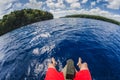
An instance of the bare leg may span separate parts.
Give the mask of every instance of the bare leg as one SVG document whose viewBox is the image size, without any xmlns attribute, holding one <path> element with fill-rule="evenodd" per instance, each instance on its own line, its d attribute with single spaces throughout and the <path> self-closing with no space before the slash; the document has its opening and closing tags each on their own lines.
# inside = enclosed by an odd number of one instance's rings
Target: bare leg
<svg viewBox="0 0 120 80">
<path fill-rule="evenodd" d="M 82 60 L 79 56 L 78 64 L 77 65 L 80 69 L 81 70 L 88 70 L 88 67 L 86 62 L 84 63 L 82 63 Z"/>
<path fill-rule="evenodd" d="M 51 63 L 48 64 L 48 68 L 55 68 L 55 67 L 57 63 L 53 57 L 52 56 Z"/>
<path fill-rule="evenodd" d="M 54 58 L 52 58 L 51 61 L 52 62 L 48 64 L 48 69 L 46 73 L 45 80 L 64 80 L 64 77 L 62 73 L 57 71 L 55 67 L 57 63 L 56 62 Z"/>
<path fill-rule="evenodd" d="M 92 80 L 91 75 L 86 62 L 84 63 L 82 63 L 82 59 L 80 57 L 78 60 L 78 64 L 77 64 L 80 69 L 81 70 L 77 72 L 75 77 L 74 80 Z"/>
</svg>

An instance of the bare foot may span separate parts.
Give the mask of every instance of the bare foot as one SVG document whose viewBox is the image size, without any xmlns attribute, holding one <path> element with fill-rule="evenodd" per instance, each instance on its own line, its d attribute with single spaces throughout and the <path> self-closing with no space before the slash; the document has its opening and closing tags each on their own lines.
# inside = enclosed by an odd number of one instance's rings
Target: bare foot
<svg viewBox="0 0 120 80">
<path fill-rule="evenodd" d="M 86 62 L 81 64 L 81 69 L 79 70 L 88 70 L 88 66 Z"/>
<path fill-rule="evenodd" d="M 52 57 L 51 61 L 54 66 L 58 65 L 57 64 L 57 63 L 53 57 Z"/>
<path fill-rule="evenodd" d="M 53 57 L 52 56 L 51 63 L 48 64 L 48 68 L 56 68 L 54 67 L 58 64 L 57 63 Z"/>
<path fill-rule="evenodd" d="M 80 69 L 82 63 L 82 59 L 79 57 L 77 65 Z"/>
<path fill-rule="evenodd" d="M 86 62 L 82 63 L 82 59 L 79 57 L 77 66 L 81 69 L 79 70 L 88 70 L 88 67 Z"/>
</svg>

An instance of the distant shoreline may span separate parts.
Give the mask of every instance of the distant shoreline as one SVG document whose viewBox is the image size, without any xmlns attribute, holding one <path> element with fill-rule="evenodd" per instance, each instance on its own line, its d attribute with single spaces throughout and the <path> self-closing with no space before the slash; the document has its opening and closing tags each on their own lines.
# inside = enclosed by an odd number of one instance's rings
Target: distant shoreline
<svg viewBox="0 0 120 80">
<path fill-rule="evenodd" d="M 28 25 L 29 24 L 41 21 L 53 19 L 53 14 L 49 12 L 35 9 L 21 9 L 23 10 L 19 10 L 9 13 L 11 14 L 5 15 L 4 14 L 3 19 L 0 19 L 0 36 L 6 33 L 21 27 L 24 26 Z M 64 17 L 60 17 L 63 18 L 84 18 L 93 19 L 109 22 L 115 24 L 120 25 L 120 22 L 115 20 L 111 19 L 101 16 L 94 15 L 82 14 L 76 14 L 72 15 L 68 15 Z"/>
<path fill-rule="evenodd" d="M 0 19 L 0 36 L 6 33 L 21 27 L 24 26 L 25 26 L 29 24 L 37 22 L 42 21 L 53 19 L 53 15 L 49 12 L 35 9 L 21 9 L 23 10 L 18 10 L 14 11 L 9 14 L 3 16 L 3 19 Z"/>
<path fill-rule="evenodd" d="M 119 22 L 115 20 L 111 19 L 101 16 L 94 15 L 82 14 L 75 14 L 73 15 L 68 15 L 64 17 L 60 17 L 63 18 L 86 18 L 99 20 L 109 22 L 115 24 L 120 25 L 120 22 Z"/>
</svg>

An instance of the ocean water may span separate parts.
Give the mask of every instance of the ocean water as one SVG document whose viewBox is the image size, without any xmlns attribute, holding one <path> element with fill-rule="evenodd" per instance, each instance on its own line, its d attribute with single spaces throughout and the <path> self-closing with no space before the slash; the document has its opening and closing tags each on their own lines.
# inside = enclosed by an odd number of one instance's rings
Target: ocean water
<svg viewBox="0 0 120 80">
<path fill-rule="evenodd" d="M 10 32 L 2 36 L 0 36 L 0 80 L 44 80 L 45 74 L 47 69 L 47 65 L 50 61 L 51 57 L 54 57 L 58 63 L 57 68 L 60 72 L 65 65 L 67 60 L 69 59 L 73 59 L 76 67 L 78 71 L 79 70 L 77 66 L 76 65 L 79 57 L 81 57 L 83 61 L 83 62 L 87 62 L 92 76 L 93 80 L 120 80 L 120 26 L 110 23 L 102 21 L 89 19 L 77 18 L 62 18 L 60 19 L 56 19 L 40 22 L 39 22 L 29 25 L 23 27 Z"/>
</svg>

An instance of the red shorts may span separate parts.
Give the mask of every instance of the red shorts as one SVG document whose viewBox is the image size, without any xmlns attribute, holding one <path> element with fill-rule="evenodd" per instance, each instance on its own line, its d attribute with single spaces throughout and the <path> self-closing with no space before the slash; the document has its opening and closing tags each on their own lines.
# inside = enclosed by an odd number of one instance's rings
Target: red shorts
<svg viewBox="0 0 120 80">
<path fill-rule="evenodd" d="M 56 69 L 52 68 L 48 68 L 48 70 L 46 74 L 45 80 L 65 80 L 62 72 L 58 72 Z M 75 76 L 74 80 L 92 80 L 91 77 L 89 70 L 82 70 L 78 72 L 75 74 Z"/>
</svg>

